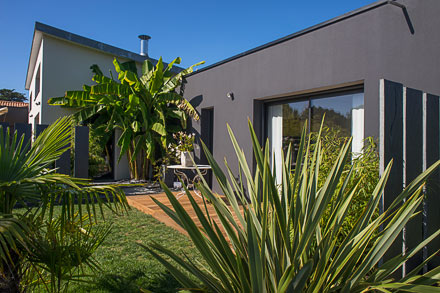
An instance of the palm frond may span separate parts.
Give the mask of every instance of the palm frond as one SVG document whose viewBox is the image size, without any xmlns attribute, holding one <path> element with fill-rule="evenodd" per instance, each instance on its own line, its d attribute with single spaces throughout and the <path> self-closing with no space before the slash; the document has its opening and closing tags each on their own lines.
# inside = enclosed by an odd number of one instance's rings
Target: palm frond
<svg viewBox="0 0 440 293">
<path fill-rule="evenodd" d="M 57 288 L 54 279 L 67 278 L 71 276 L 72 268 L 83 265 L 97 268 L 91 254 L 102 241 L 103 237 L 108 234 L 108 229 L 94 231 L 96 237 L 92 237 L 90 229 L 83 236 L 83 228 L 92 224 L 92 215 L 103 214 L 103 208 L 107 208 L 116 213 L 124 212 L 129 208 L 123 191 L 116 186 L 94 186 L 86 179 L 73 178 L 67 175 L 55 173 L 54 164 L 70 145 L 71 117 L 65 117 L 59 119 L 40 134 L 29 149 L 23 145 L 23 137 L 17 139 L 17 133 L 11 134 L 8 129 L 5 135 L 0 126 L 0 257 L 3 268 L 4 277 L 14 280 L 20 280 L 11 274 L 26 266 L 35 273 L 38 278 L 43 278 L 39 270 L 47 271 L 50 275 L 52 288 Z M 60 205 L 61 215 L 53 222 L 55 205 Z M 26 209 L 25 216 L 14 209 L 17 203 Z M 42 262 L 43 256 L 51 261 Z M 55 269 L 47 265 L 56 265 Z M 4 267 L 14 268 L 9 271 Z M 45 230 L 45 237 L 41 236 Z M 58 262 L 53 263 L 55 257 Z M 10 257 L 13 253 L 15 258 Z"/>
<path fill-rule="evenodd" d="M 0 258 L 3 264 L 7 264 L 13 262 L 11 256 L 11 252 L 18 254 L 22 253 L 23 248 L 28 249 L 28 243 L 29 227 L 23 222 L 16 218 L 13 218 L 12 215 L 6 215 L 2 214 L 0 218 Z"/>
</svg>

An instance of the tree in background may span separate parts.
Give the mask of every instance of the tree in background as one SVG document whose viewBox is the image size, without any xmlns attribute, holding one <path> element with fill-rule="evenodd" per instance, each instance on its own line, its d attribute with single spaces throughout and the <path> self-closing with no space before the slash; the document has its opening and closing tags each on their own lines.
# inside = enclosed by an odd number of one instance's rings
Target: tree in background
<svg viewBox="0 0 440 293">
<path fill-rule="evenodd" d="M 23 102 L 27 101 L 27 99 L 23 93 L 16 92 L 15 89 L 0 89 L 0 100 L 12 101 L 19 102 Z"/>
</svg>

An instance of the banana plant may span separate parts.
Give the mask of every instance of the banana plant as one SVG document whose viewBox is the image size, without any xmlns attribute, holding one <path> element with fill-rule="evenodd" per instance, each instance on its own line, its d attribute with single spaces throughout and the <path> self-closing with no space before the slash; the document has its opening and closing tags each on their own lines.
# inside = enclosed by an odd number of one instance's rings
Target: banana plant
<svg viewBox="0 0 440 293">
<path fill-rule="evenodd" d="M 38 243 L 36 235 L 48 235 L 41 228 L 45 219 L 54 219 L 54 206 L 61 205 L 61 212 L 57 219 L 57 237 L 63 241 L 53 241 L 54 246 L 45 252 L 55 254 L 69 236 L 67 232 L 74 222 L 78 229 L 84 226 L 89 225 L 91 221 L 83 221 L 84 217 L 92 214 L 103 213 L 103 208 L 106 207 L 117 213 L 127 210 L 128 206 L 124 193 L 118 188 L 111 186 L 91 186 L 87 180 L 74 178 L 67 175 L 57 173 L 53 166 L 69 145 L 71 125 L 72 121 L 70 117 L 65 117 L 58 120 L 39 135 L 31 146 L 24 144 L 24 136 L 18 139 L 17 132 L 10 133 L 9 128 L 4 132 L 0 125 L 0 289 L 9 292 L 18 292 L 22 289 L 24 272 L 26 267 L 37 267 L 38 253 L 42 253 L 42 249 L 37 249 Z M 89 264 L 90 254 L 77 254 L 75 268 Z M 51 264 L 64 269 L 68 265 L 62 258 L 57 262 Z M 16 205 L 22 206 L 24 210 L 18 211 Z M 89 237 L 90 242 L 95 238 Z M 70 269 L 74 268 L 69 264 Z M 71 248 L 75 250 L 73 244 Z"/>
<path fill-rule="evenodd" d="M 215 212 L 200 208 L 190 192 L 186 188 L 186 194 L 201 226 L 197 226 L 187 211 L 164 184 L 162 185 L 173 208 L 168 207 L 156 200 L 154 201 L 179 225 L 185 229 L 205 262 L 200 263 L 179 255 L 157 243 L 143 246 L 150 254 L 163 264 L 186 289 L 217 292 L 361 292 L 370 291 L 389 292 L 402 290 L 408 292 L 440 292 L 439 288 L 434 286 L 440 281 L 440 266 L 422 275 L 418 275 L 421 269 L 439 250 L 403 278 L 395 278 L 394 274 L 402 264 L 440 234 L 439 230 L 415 247 L 411 247 L 404 255 L 398 255 L 379 265 L 381 259 L 401 232 L 403 227 L 412 219 L 423 200 L 423 188 L 427 178 L 439 167 L 440 161 L 435 163 L 412 182 L 399 194 L 389 208 L 379 215 L 375 215 L 389 175 L 392 161 L 387 167 L 371 195 L 368 205 L 358 214 L 356 223 L 348 233 L 343 233 L 343 223 L 353 198 L 358 191 L 358 185 L 347 188 L 347 183 L 353 175 L 353 169 L 344 177 L 344 166 L 350 163 L 351 139 L 343 146 L 322 186 L 318 188 L 318 180 L 322 155 L 321 131 L 312 146 L 304 125 L 295 170 L 291 169 L 291 149 L 283 156 L 281 174 L 273 174 L 271 166 L 271 160 L 268 141 L 263 149 L 249 121 L 256 170 L 252 174 L 244 153 L 228 125 L 229 134 L 236 153 L 241 180 L 239 184 L 225 159 L 226 174 L 219 166 L 207 148 L 202 146 L 224 197 L 215 194 L 204 180 L 197 186 L 206 202 L 213 205 Z M 327 221 L 323 221 L 324 213 L 330 209 Z M 277 176 L 282 178 L 281 185 L 277 185 Z"/>
<path fill-rule="evenodd" d="M 78 110 L 75 116 L 79 122 L 93 122 L 91 126 L 97 128 L 103 132 L 111 133 L 116 128 L 120 129 L 122 133 L 118 141 L 120 148 L 119 160 L 124 155 L 128 155 L 132 177 L 138 179 L 147 177 L 149 163 L 154 163 L 165 155 L 169 143 L 173 141 L 172 134 L 186 128 L 188 116 L 196 120 L 200 119 L 197 112 L 189 102 L 176 92 L 176 88 L 180 85 L 183 77 L 193 71 L 194 67 L 204 63 L 200 62 L 185 69 L 176 74 L 172 69 L 175 64 L 180 64 L 182 58 L 177 58 L 165 66 L 161 57 L 155 66 L 147 58 L 142 67 L 142 75 L 138 76 L 135 61 L 121 63 L 115 58 L 113 63 L 117 74 L 117 80 L 112 77 L 105 77 L 97 65 L 90 66 L 94 74 L 92 80 L 97 84 L 90 86 L 85 85 L 82 91 L 67 91 L 64 96 L 49 99 L 48 104 L 74 108 Z M 139 156 L 143 152 L 145 156 Z"/>
</svg>

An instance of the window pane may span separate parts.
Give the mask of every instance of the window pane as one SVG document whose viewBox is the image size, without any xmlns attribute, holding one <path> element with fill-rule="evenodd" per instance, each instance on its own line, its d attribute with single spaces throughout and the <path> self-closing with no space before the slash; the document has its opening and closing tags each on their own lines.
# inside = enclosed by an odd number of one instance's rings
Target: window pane
<svg viewBox="0 0 440 293">
<path fill-rule="evenodd" d="M 283 119 L 283 140 L 282 145 L 284 153 L 286 153 L 290 143 L 292 146 L 292 156 L 293 154 L 292 162 L 295 163 L 300 141 L 301 136 L 301 132 L 307 119 L 309 114 L 308 105 L 308 101 L 301 101 L 282 105 Z"/>
<path fill-rule="evenodd" d="M 317 99 L 311 99 L 311 131 L 315 132 L 319 131 L 320 125 L 325 112 L 325 116 L 324 125 L 338 131 L 341 137 L 349 137 L 353 136 L 353 144 L 352 151 L 356 153 L 361 152 L 363 146 L 364 126 L 363 103 L 364 97 L 363 93 L 359 93 L 355 94 L 351 94 Z"/>
<path fill-rule="evenodd" d="M 351 111 L 352 105 L 351 100 L 351 96 L 340 96 L 336 97 L 333 97 L 317 99 L 311 101 L 311 112 L 312 118 L 311 131 L 315 132 L 319 131 L 320 125 L 325 113 L 325 125 L 330 128 L 337 129 L 341 132 L 341 136 L 347 137 L 350 136 L 351 130 Z"/>
<path fill-rule="evenodd" d="M 286 153 L 289 145 L 292 144 L 292 163 L 295 164 L 300 141 L 301 132 L 306 121 L 311 117 L 311 121 L 310 129 L 314 132 L 319 131 L 320 125 L 325 112 L 325 126 L 338 130 L 341 137 L 348 137 L 353 136 L 352 152 L 357 153 L 362 151 L 364 135 L 364 93 L 357 93 L 321 98 L 310 99 L 310 109 L 308 100 L 297 101 L 283 104 L 274 105 L 267 107 L 267 112 L 268 122 L 266 126 L 271 148 L 272 159 L 276 162 L 277 170 L 273 170 L 280 174 L 281 149 Z"/>
<path fill-rule="evenodd" d="M 36 99 L 40 91 L 40 82 L 41 74 L 40 67 L 39 65 L 38 70 L 36 75 L 35 88 L 35 99 Z"/>
</svg>

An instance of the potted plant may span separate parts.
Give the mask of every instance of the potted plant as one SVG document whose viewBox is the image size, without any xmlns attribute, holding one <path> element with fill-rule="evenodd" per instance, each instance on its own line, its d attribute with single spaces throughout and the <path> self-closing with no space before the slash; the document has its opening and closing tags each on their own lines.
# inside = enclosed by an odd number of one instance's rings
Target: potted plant
<svg viewBox="0 0 440 293">
<path fill-rule="evenodd" d="M 184 167 L 189 167 L 193 166 L 193 161 L 191 157 L 191 152 L 192 152 L 194 148 L 193 144 L 194 144 L 195 135 L 193 134 L 188 134 L 184 132 L 180 132 L 176 133 L 175 137 L 178 141 L 177 149 L 180 152 L 181 164 Z"/>
</svg>

